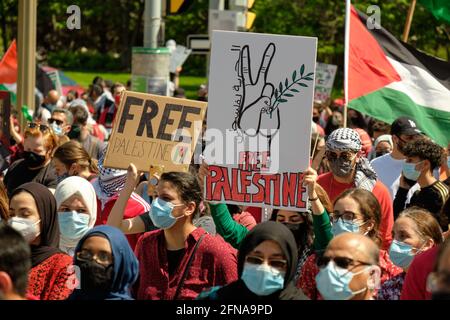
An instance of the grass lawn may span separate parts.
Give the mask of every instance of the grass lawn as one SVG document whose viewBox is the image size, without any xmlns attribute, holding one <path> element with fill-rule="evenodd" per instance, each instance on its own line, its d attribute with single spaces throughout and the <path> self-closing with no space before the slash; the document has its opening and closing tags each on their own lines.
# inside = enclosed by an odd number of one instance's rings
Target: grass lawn
<svg viewBox="0 0 450 320">
<path fill-rule="evenodd" d="M 90 72 L 68 71 L 63 71 L 66 75 L 76 81 L 77 83 L 86 88 L 91 84 L 93 79 L 97 76 L 101 76 L 102 78 L 111 80 L 114 82 L 120 82 L 124 84 L 132 77 L 129 73 L 112 73 Z M 206 78 L 202 77 L 188 76 L 180 76 L 180 86 L 185 90 L 187 98 L 194 99 L 197 97 L 197 90 L 201 84 L 206 84 Z"/>
</svg>

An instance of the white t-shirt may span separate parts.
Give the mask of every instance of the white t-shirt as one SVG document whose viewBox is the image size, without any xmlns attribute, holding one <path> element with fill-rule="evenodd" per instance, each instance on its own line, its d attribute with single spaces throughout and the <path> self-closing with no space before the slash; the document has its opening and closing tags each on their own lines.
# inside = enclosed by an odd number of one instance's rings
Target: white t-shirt
<svg viewBox="0 0 450 320">
<path fill-rule="evenodd" d="M 371 164 L 377 174 L 378 179 L 389 189 L 392 201 L 394 200 L 399 187 L 401 172 L 402 174 L 402 168 L 404 161 L 403 159 L 399 160 L 393 158 L 390 153 L 371 160 Z M 408 204 L 411 197 L 415 191 L 421 189 L 417 183 L 409 190 L 406 203 L 407 202 Z"/>
</svg>

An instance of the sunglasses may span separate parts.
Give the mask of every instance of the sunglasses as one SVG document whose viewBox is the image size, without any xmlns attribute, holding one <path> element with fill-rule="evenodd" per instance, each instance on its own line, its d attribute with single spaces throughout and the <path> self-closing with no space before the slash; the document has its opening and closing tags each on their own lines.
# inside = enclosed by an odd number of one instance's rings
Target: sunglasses
<svg viewBox="0 0 450 320">
<path fill-rule="evenodd" d="M 49 124 L 53 124 L 55 121 L 58 126 L 59 126 L 63 124 L 63 121 L 56 119 L 50 118 L 48 121 Z"/>
<path fill-rule="evenodd" d="M 28 123 L 28 128 L 32 129 L 36 128 L 40 128 L 38 129 L 43 133 L 50 130 L 50 129 L 47 125 L 41 124 L 39 124 L 31 122 L 32 123 Z"/>
<path fill-rule="evenodd" d="M 345 161 L 350 161 L 354 159 L 356 155 L 354 153 L 350 152 L 347 151 L 343 152 L 339 155 L 334 152 L 330 151 L 326 151 L 326 154 L 325 154 L 328 160 L 335 160 L 339 158 L 343 159 Z"/>
<path fill-rule="evenodd" d="M 78 252 L 76 256 L 77 256 L 78 260 L 83 261 L 95 261 L 99 264 L 104 266 L 108 266 L 112 264 L 113 263 L 113 259 L 111 255 L 105 252 L 100 252 L 96 255 L 92 254 L 89 250 L 83 249 L 82 250 Z"/>
<path fill-rule="evenodd" d="M 279 270 L 284 270 L 287 266 L 287 262 L 286 260 L 278 259 L 270 259 L 272 260 L 268 260 L 268 265 Z M 255 256 L 247 256 L 246 258 L 246 262 L 251 263 L 249 264 L 261 265 L 264 263 L 265 259 Z"/>
<path fill-rule="evenodd" d="M 338 267 L 343 269 L 347 269 L 351 266 L 364 265 L 371 265 L 373 264 L 362 261 L 356 260 L 350 258 L 344 257 L 333 257 L 333 258 L 325 256 L 319 256 L 316 261 L 316 263 L 319 268 L 323 268 L 327 266 L 328 265 L 330 261 L 335 261 L 334 262 Z"/>
</svg>

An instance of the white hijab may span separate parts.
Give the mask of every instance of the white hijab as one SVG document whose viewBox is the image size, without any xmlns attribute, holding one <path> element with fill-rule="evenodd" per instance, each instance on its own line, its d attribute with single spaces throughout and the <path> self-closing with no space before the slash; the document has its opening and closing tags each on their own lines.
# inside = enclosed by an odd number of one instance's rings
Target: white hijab
<svg viewBox="0 0 450 320">
<path fill-rule="evenodd" d="M 81 197 L 89 212 L 90 217 L 88 225 L 89 229 L 93 228 L 97 217 L 97 206 L 95 190 L 90 182 L 83 178 L 77 176 L 73 176 L 65 179 L 57 185 L 54 195 L 56 199 L 58 210 L 62 203 L 75 194 L 79 195 Z M 80 239 L 67 239 L 61 233 L 60 238 L 60 249 L 71 255 L 73 255 L 75 247 Z"/>
</svg>

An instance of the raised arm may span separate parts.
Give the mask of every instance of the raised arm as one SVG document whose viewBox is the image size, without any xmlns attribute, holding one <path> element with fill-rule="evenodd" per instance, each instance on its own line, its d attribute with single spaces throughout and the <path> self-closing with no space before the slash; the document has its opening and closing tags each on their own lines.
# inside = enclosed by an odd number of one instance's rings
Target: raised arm
<svg viewBox="0 0 450 320">
<path fill-rule="evenodd" d="M 313 216 L 313 228 L 315 236 L 313 245 L 315 250 L 319 251 L 324 250 L 333 236 L 331 229 L 331 225 L 328 214 L 321 201 L 316 191 L 317 181 L 318 176 L 316 171 L 310 167 L 305 173 L 304 182 L 308 189 L 308 197 L 311 204 Z"/>
<path fill-rule="evenodd" d="M 107 221 L 107 225 L 119 228 L 125 234 L 133 234 L 145 232 L 145 226 L 143 221 L 139 216 L 124 220 L 124 214 L 128 201 L 132 194 L 136 185 L 138 178 L 138 174 L 137 169 L 134 164 L 130 163 L 128 169 L 127 178 L 124 189 L 122 190 L 111 211 Z"/>
</svg>

